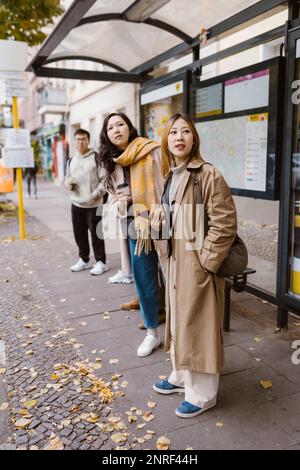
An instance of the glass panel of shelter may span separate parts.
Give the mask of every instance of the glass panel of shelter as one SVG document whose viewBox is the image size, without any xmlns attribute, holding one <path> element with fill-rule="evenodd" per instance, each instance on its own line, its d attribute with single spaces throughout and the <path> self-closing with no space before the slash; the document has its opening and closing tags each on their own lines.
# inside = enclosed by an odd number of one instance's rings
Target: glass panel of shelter
<svg viewBox="0 0 300 470">
<path fill-rule="evenodd" d="M 292 148 L 292 164 L 291 187 L 290 212 L 290 243 L 289 247 L 290 251 L 289 256 L 289 294 L 296 298 L 300 299 L 300 110 L 299 87 L 292 96 L 292 101 L 294 105 Z M 300 80 L 300 39 L 296 40 L 295 73 L 294 80 Z"/>
</svg>

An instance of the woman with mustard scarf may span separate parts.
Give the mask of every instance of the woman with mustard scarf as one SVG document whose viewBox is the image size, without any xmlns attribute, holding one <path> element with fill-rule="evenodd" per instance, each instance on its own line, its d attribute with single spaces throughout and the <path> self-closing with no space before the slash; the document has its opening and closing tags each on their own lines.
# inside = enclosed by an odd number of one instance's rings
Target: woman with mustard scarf
<svg viewBox="0 0 300 470">
<path fill-rule="evenodd" d="M 122 113 L 112 113 L 105 118 L 100 136 L 100 163 L 104 165 L 107 172 L 107 180 L 106 184 L 109 192 L 116 198 L 120 217 L 127 221 L 126 227 L 129 239 L 130 252 L 132 269 L 141 308 L 142 319 L 147 330 L 147 334 L 137 351 L 139 357 L 149 356 L 160 344 L 158 333 L 158 307 L 157 302 L 158 280 L 158 260 L 164 274 L 166 265 L 166 248 L 165 243 L 151 239 L 150 222 L 149 215 L 160 202 L 164 185 L 164 180 L 162 175 L 166 173 L 168 162 L 163 165 L 161 156 L 160 145 L 151 140 L 140 137 L 128 117 Z"/>
</svg>

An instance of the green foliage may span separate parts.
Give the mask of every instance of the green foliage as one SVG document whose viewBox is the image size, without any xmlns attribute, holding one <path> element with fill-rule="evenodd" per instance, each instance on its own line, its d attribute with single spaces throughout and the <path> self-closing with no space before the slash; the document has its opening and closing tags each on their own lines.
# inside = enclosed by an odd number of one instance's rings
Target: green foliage
<svg viewBox="0 0 300 470">
<path fill-rule="evenodd" d="M 63 13 L 63 9 L 60 5 L 60 0 L 0 0 L 0 39 L 12 39 L 26 42 L 31 46 L 37 45 L 42 43 L 46 37 L 46 34 L 41 30 L 46 26 L 53 23 L 53 19 Z"/>
<path fill-rule="evenodd" d="M 37 141 L 33 141 L 31 142 L 34 152 L 34 161 L 37 167 L 39 167 L 41 166 L 41 162 L 39 148 L 39 142 Z"/>
</svg>

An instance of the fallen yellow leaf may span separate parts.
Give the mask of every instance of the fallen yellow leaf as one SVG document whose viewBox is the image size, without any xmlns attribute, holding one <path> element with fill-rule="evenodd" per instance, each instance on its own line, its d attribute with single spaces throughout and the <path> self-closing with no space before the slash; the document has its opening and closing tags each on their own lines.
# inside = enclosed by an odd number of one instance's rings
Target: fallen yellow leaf
<svg viewBox="0 0 300 470">
<path fill-rule="evenodd" d="M 270 380 L 260 380 L 260 385 L 265 389 L 271 388 L 273 384 L 272 383 Z"/>
<path fill-rule="evenodd" d="M 119 359 L 110 359 L 109 362 L 111 364 L 117 364 L 119 361 Z"/>
<path fill-rule="evenodd" d="M 66 427 L 68 427 L 70 425 L 71 421 L 70 419 L 66 419 L 60 422 L 61 426 Z"/>
<path fill-rule="evenodd" d="M 216 425 L 216 427 L 223 427 L 224 426 L 223 422 L 217 422 Z"/>
<path fill-rule="evenodd" d="M 128 439 L 122 434 L 120 433 L 116 433 L 112 435 L 111 436 L 111 440 L 116 443 L 119 443 L 124 442 Z"/>
<path fill-rule="evenodd" d="M 148 411 L 144 413 L 143 416 L 143 420 L 147 422 L 153 421 L 152 420 L 156 417 L 149 411 L 148 413 Z"/>
<path fill-rule="evenodd" d="M 113 432 L 115 429 L 113 424 L 111 423 L 109 423 L 103 426 L 103 430 L 106 432 Z"/>
<path fill-rule="evenodd" d="M 261 342 L 263 338 L 257 337 L 256 337 L 253 339 L 257 342 Z"/>
<path fill-rule="evenodd" d="M 156 444 L 156 448 L 159 450 L 168 450 L 171 443 L 170 439 L 169 439 L 164 436 L 158 438 Z"/>
<path fill-rule="evenodd" d="M 15 423 L 15 427 L 20 428 L 18 429 L 23 429 L 27 427 L 31 422 L 32 420 L 30 419 L 22 418 L 18 420 Z"/>
<path fill-rule="evenodd" d="M 147 404 L 148 407 L 152 409 L 156 407 L 156 403 L 154 402 L 149 401 Z"/>
<path fill-rule="evenodd" d="M 50 437 L 50 442 L 45 448 L 44 446 L 44 450 L 62 450 L 64 449 L 64 445 L 62 441 L 56 436 L 52 434 Z"/>
<path fill-rule="evenodd" d="M 25 408 L 29 409 L 33 407 L 37 404 L 37 400 L 28 400 L 24 402 L 24 404 Z"/>
<path fill-rule="evenodd" d="M 34 445 L 30 446 L 29 450 L 34 451 L 35 451 L 39 450 L 38 446 Z"/>
<path fill-rule="evenodd" d="M 108 421 L 112 423 L 118 423 L 121 419 L 121 417 L 117 417 L 113 416 L 109 418 L 108 417 Z"/>
<path fill-rule="evenodd" d="M 32 328 L 33 324 L 31 323 L 27 323 L 29 324 L 24 324 L 24 327 L 27 328 Z"/>
<path fill-rule="evenodd" d="M 0 375 L 1 375 L 5 374 L 6 370 L 6 368 L 0 368 Z"/>
<path fill-rule="evenodd" d="M 26 417 L 31 417 L 31 416 L 28 410 L 26 409 L 22 409 L 17 413 L 19 414 Z"/>
<path fill-rule="evenodd" d="M 141 429 L 146 426 L 147 423 L 146 422 L 138 425 L 137 424 L 137 429 Z"/>
<path fill-rule="evenodd" d="M 129 415 L 128 417 L 128 421 L 131 423 L 137 421 L 137 417 L 134 415 Z"/>
</svg>

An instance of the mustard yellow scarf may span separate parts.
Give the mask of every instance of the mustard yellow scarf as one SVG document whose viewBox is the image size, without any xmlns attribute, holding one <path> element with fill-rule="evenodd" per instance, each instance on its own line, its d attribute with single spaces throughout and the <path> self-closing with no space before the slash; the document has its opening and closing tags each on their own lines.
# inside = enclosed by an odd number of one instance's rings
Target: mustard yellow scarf
<svg viewBox="0 0 300 470">
<path fill-rule="evenodd" d="M 130 180 L 134 219 L 137 236 L 137 242 L 135 252 L 138 256 L 144 250 L 147 255 L 152 248 L 150 229 L 150 225 L 148 217 L 152 205 L 157 203 L 155 195 L 154 168 L 153 158 L 151 152 L 155 149 L 161 147 L 158 143 L 142 137 L 138 137 L 131 142 L 123 153 L 114 161 L 122 167 L 130 166 Z"/>
</svg>

